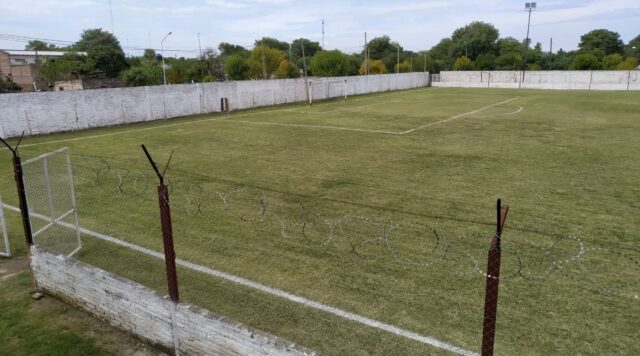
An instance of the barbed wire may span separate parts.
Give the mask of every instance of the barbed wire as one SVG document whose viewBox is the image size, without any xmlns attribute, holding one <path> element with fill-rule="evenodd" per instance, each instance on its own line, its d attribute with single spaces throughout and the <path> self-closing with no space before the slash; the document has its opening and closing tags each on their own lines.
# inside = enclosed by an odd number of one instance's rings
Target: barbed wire
<svg viewBox="0 0 640 356">
<path fill-rule="evenodd" d="M 169 190 L 176 235 L 217 231 L 217 224 L 230 223 L 237 231 L 246 231 L 260 236 L 283 241 L 293 241 L 323 249 L 343 250 L 364 261 L 390 261 L 410 269 L 437 269 L 459 278 L 486 278 L 486 254 L 493 228 L 492 224 L 478 223 L 469 219 L 451 217 L 429 216 L 428 222 L 421 221 L 424 215 L 366 205 L 289 193 L 253 185 L 240 185 L 236 182 L 172 168 L 167 183 Z M 594 247 L 580 238 L 555 232 L 550 234 L 509 225 L 504 234 L 503 247 L 511 257 L 503 259 L 504 271 L 500 278 L 503 284 L 539 282 L 558 277 L 566 277 L 573 282 L 607 295 L 637 299 L 640 294 L 640 251 L 622 246 Z M 146 167 L 139 161 L 76 154 L 72 160 L 78 194 L 86 200 L 96 199 L 92 204 L 114 205 L 101 199 L 135 199 L 134 204 L 155 207 L 157 196 L 155 191 L 156 181 L 150 173 L 133 167 Z M 624 273 L 613 264 L 623 264 Z M 152 218 L 156 217 L 151 210 L 146 210 Z"/>
</svg>

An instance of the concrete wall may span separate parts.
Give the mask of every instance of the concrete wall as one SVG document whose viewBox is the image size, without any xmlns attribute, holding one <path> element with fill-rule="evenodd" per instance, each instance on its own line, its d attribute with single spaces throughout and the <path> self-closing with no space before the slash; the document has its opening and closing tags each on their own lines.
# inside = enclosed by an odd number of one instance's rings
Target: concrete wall
<svg viewBox="0 0 640 356">
<path fill-rule="evenodd" d="M 440 73 L 440 81 L 431 83 L 433 87 L 508 88 L 553 89 L 596 90 L 640 90 L 640 71 L 530 71 L 526 72 L 524 81 L 522 81 L 522 72 L 518 71 L 446 71 Z"/>
<path fill-rule="evenodd" d="M 0 94 L 0 133 L 4 132 L 4 137 L 12 137 L 20 135 L 22 131 L 31 135 L 35 135 L 170 118 L 189 115 L 210 113 L 220 111 L 220 98 L 228 97 L 230 110 L 235 110 L 306 101 L 305 79 L 296 79 L 241 81 L 160 86 L 103 89 L 76 91 Z M 346 80 L 348 96 L 391 90 L 407 89 L 428 86 L 428 73 L 410 73 L 314 79 Z M 313 93 L 314 101 L 341 96 L 343 92 L 333 85 L 324 83 L 318 84 Z M 322 91 L 317 87 L 326 87 Z"/>
<path fill-rule="evenodd" d="M 136 283 L 114 275 L 110 273 L 63 256 L 49 253 L 34 247 L 32 251 L 32 268 L 39 288 L 108 322 L 112 325 L 141 338 L 164 349 L 174 351 L 176 343 L 180 354 L 253 355 L 314 355 L 314 352 L 287 341 L 250 328 L 227 318 L 219 316 L 195 306 L 184 303 L 175 304 L 158 293 Z"/>
</svg>

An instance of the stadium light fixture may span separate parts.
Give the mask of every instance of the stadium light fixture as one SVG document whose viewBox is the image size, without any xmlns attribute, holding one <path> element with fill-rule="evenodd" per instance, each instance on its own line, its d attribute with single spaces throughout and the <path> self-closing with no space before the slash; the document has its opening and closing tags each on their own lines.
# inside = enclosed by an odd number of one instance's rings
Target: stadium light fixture
<svg viewBox="0 0 640 356">
<path fill-rule="evenodd" d="M 164 56 L 163 43 L 166 39 L 166 38 L 172 34 L 172 32 L 169 32 L 168 34 L 164 36 L 164 37 L 161 41 L 161 47 L 162 61 L 163 77 L 164 85 L 167 85 L 166 76 L 166 70 L 164 60 Z"/>
<path fill-rule="evenodd" d="M 525 54 L 523 64 L 522 77 L 522 81 L 520 82 L 523 82 L 525 77 L 525 72 L 528 65 L 528 54 L 529 46 L 530 38 L 529 40 L 530 28 L 531 12 L 537 9 L 537 3 L 535 2 L 528 2 L 526 3 L 525 4 L 525 11 L 529 12 L 528 16 L 528 20 L 526 40 Z"/>
<path fill-rule="evenodd" d="M 391 42 L 389 43 L 395 47 L 396 47 L 397 51 L 397 71 L 396 69 L 397 74 L 399 74 L 400 58 L 400 54 L 399 49 L 400 51 L 400 47 L 399 43 L 395 42 Z"/>
</svg>

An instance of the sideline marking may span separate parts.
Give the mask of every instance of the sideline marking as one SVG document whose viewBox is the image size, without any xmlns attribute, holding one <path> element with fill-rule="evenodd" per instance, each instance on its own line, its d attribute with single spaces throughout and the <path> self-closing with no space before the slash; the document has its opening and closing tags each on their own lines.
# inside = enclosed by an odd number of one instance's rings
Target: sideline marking
<svg viewBox="0 0 640 356">
<path fill-rule="evenodd" d="M 507 116 L 516 114 L 522 112 L 524 108 L 522 107 L 524 106 L 519 106 L 518 109 L 512 112 L 499 115 L 500 116 Z"/>
<path fill-rule="evenodd" d="M 237 276 L 184 260 L 176 258 L 176 263 L 184 267 L 213 276 L 236 283 L 240 285 L 258 290 L 275 296 L 338 316 L 364 325 L 391 333 L 445 350 L 462 355 L 469 356 L 479 356 L 479 354 L 456 346 L 434 338 L 422 335 L 385 323 L 327 305 L 275 288 L 271 287 Z M 84 228 L 80 227 L 79 229 L 81 233 L 124 247 L 164 260 L 164 254 L 150 249 Z M 74 230 L 76 230 L 76 225 L 64 222 L 58 222 L 59 225 Z M 20 208 L 3 203 L 1 204 L 8 209 L 20 213 Z M 30 215 L 46 221 L 51 219 L 43 215 L 31 212 Z"/>
<path fill-rule="evenodd" d="M 503 104 L 510 102 L 519 98 L 517 95 L 516 97 L 509 99 L 493 104 L 486 106 L 476 110 L 456 115 L 446 119 L 431 123 L 420 126 L 419 127 L 402 132 L 399 134 L 405 134 L 413 132 L 428 127 L 433 126 L 450 121 L 456 119 L 473 114 L 477 113 L 490 108 Z"/>
<path fill-rule="evenodd" d="M 254 121 L 233 120 L 234 117 L 250 116 L 250 115 L 296 110 L 293 108 L 285 108 L 247 113 L 227 115 L 190 121 L 168 124 L 117 132 L 57 140 L 21 145 L 21 147 L 30 147 L 58 143 L 113 136 L 165 128 L 211 121 L 221 121 L 230 122 L 234 121 L 240 123 L 259 125 L 286 126 L 295 127 L 336 130 L 360 132 L 394 135 L 404 135 L 427 127 L 436 125 L 479 112 L 514 100 L 519 98 L 519 96 L 501 102 L 486 106 L 476 110 L 460 114 L 432 123 L 427 124 L 416 128 L 398 132 L 381 130 L 373 130 L 332 126 L 314 125 L 275 123 Z M 375 97 L 399 94 L 396 92 L 377 96 Z M 359 98 L 351 101 L 370 99 L 368 98 Z M 332 103 L 325 103 L 317 105 L 327 105 Z M 1 150 L 6 150 L 6 147 L 2 147 Z"/>
</svg>

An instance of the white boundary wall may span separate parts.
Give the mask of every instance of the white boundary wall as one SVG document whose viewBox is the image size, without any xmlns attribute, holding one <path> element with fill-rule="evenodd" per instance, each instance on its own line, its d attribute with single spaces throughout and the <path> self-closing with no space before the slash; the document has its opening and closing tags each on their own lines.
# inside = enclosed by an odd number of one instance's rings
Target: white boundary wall
<svg viewBox="0 0 640 356">
<path fill-rule="evenodd" d="M 455 87 L 478 88 L 517 88 L 540 89 L 562 89 L 585 90 L 640 90 L 640 70 L 630 71 L 527 71 L 522 82 L 522 71 L 445 71 L 440 73 L 440 81 L 431 83 L 433 87 Z"/>
<path fill-rule="evenodd" d="M 175 304 L 158 293 L 136 283 L 64 256 L 52 254 L 32 247 L 32 268 L 38 288 L 88 312 L 118 328 L 134 335 L 166 350 L 176 350 L 176 344 L 180 354 L 253 355 L 315 355 L 314 352 L 263 332 L 252 329 L 235 321 L 186 303 Z"/>
<path fill-rule="evenodd" d="M 220 98 L 228 98 L 230 111 L 281 104 L 306 101 L 305 78 L 292 79 L 239 81 L 158 86 L 102 89 L 75 91 L 24 93 L 4 94 L 0 95 L 0 136 L 7 137 L 19 136 L 23 131 L 29 135 L 36 135 L 109 126 L 215 112 L 220 112 Z M 427 87 L 430 74 L 422 72 L 330 78 L 312 78 L 316 80 L 347 80 L 347 92 L 349 96 L 393 90 Z M 343 95 L 342 90 L 329 90 L 313 90 L 313 100 L 321 100 Z"/>
</svg>

